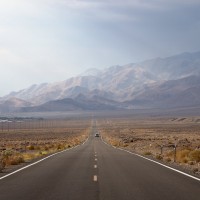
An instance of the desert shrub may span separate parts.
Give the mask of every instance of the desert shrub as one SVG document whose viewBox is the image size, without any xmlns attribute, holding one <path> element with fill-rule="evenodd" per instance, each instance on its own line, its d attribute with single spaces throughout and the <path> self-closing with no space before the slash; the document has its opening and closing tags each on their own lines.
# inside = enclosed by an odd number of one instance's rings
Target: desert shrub
<svg viewBox="0 0 200 200">
<path fill-rule="evenodd" d="M 163 156 L 160 155 L 156 155 L 156 159 L 161 160 L 163 159 Z"/>
<path fill-rule="evenodd" d="M 189 154 L 190 152 L 191 151 L 187 149 L 183 149 L 183 150 L 178 151 L 176 156 L 178 161 L 182 163 L 187 163 Z"/>
<path fill-rule="evenodd" d="M 129 146 L 126 142 L 125 144 L 124 142 L 123 147 L 128 147 Z"/>
<path fill-rule="evenodd" d="M 20 155 L 14 155 L 6 159 L 6 165 L 17 165 L 24 162 L 24 158 Z"/>
<path fill-rule="evenodd" d="M 119 147 L 120 145 L 120 141 L 115 139 L 110 139 L 109 142 L 110 144 L 116 147 Z"/>
<path fill-rule="evenodd" d="M 167 162 L 171 162 L 171 157 L 170 159 L 169 157 L 164 160 Z"/>
<path fill-rule="evenodd" d="M 143 153 L 145 154 L 143 155 L 152 155 L 152 153 L 148 151 Z"/>
<path fill-rule="evenodd" d="M 49 149 L 48 145 L 47 147 L 46 145 L 44 148 L 45 151 L 48 151 Z"/>
<path fill-rule="evenodd" d="M 49 144 L 51 145 L 48 145 L 49 150 L 50 149 L 54 148 L 54 144 Z"/>
<path fill-rule="evenodd" d="M 5 159 L 13 155 L 14 153 L 14 152 L 10 150 L 5 150 L 7 151 L 3 151 L 2 154 L 2 159 Z"/>
<path fill-rule="evenodd" d="M 166 156 L 171 157 L 175 156 L 174 155 L 174 151 L 169 151 L 171 152 L 168 152 L 167 151 Z"/>
<path fill-rule="evenodd" d="M 7 156 L 3 158 L 3 163 L 4 161 L 5 166 L 12 165 L 17 165 L 24 162 L 24 159 L 22 155 L 18 154 L 12 154 L 14 155 Z"/>
<path fill-rule="evenodd" d="M 57 150 L 61 150 L 62 148 L 61 144 L 58 144 L 57 146 Z"/>
<path fill-rule="evenodd" d="M 39 146 L 35 146 L 35 150 L 41 151 L 39 150 L 41 150 L 41 147 Z"/>
<path fill-rule="evenodd" d="M 47 155 L 49 153 L 46 151 L 41 151 L 41 155 Z"/>
<path fill-rule="evenodd" d="M 6 161 L 9 157 L 10 156 L 12 155 L 11 151 L 5 150 L 7 151 L 3 151 L 0 156 L 0 172 L 4 171 L 2 170 L 5 169 L 6 163 Z"/>
<path fill-rule="evenodd" d="M 2 172 L 5 167 L 5 162 L 2 156 L 0 156 L 0 172 Z"/>
<path fill-rule="evenodd" d="M 30 153 L 25 153 L 23 154 L 23 158 L 26 162 L 27 161 L 34 159 L 36 156 L 36 154 Z"/>
<path fill-rule="evenodd" d="M 190 160 L 193 161 L 200 162 L 200 150 L 194 150 L 190 152 L 189 155 Z"/>
<path fill-rule="evenodd" d="M 6 166 L 11 165 L 16 165 L 24 162 L 24 159 L 22 155 L 20 154 L 15 153 L 11 152 L 4 152 L 3 156 L 2 157 L 2 161 L 0 162 L 4 163 L 2 164 Z"/>
<path fill-rule="evenodd" d="M 33 145 L 31 145 L 26 148 L 29 150 L 35 150 L 35 146 Z"/>
</svg>

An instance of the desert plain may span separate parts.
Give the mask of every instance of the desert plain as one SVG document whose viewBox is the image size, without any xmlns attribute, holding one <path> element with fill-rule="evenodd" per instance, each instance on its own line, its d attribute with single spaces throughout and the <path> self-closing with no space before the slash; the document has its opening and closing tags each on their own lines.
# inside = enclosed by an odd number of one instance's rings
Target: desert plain
<svg viewBox="0 0 200 200">
<path fill-rule="evenodd" d="M 98 126 L 100 130 L 102 136 L 105 141 L 113 146 L 125 149 L 138 154 L 182 170 L 195 175 L 200 176 L 200 117 L 182 117 L 178 117 L 164 117 L 130 118 L 112 118 L 102 119 L 98 121 Z"/>
<path fill-rule="evenodd" d="M 200 116 L 191 116 L 187 117 L 183 116 L 174 117 L 164 116 L 145 117 L 117 116 L 112 117 L 111 115 L 105 117 L 92 115 L 91 117 L 86 117 L 82 116 L 78 118 L 58 119 L 20 119 L 22 120 L 10 119 L 0 123 L 0 169 L 1 173 L 7 173 L 17 166 L 24 165 L 51 154 L 57 152 L 73 147 L 84 142 L 89 136 L 94 137 L 91 133 L 94 120 L 101 137 L 107 143 L 113 146 L 124 149 L 157 161 L 186 172 L 196 176 L 200 176 Z"/>
</svg>

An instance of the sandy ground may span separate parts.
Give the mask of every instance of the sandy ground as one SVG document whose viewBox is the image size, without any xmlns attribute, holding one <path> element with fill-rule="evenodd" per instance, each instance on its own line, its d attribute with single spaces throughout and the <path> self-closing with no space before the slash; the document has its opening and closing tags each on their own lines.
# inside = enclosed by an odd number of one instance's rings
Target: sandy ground
<svg viewBox="0 0 200 200">
<path fill-rule="evenodd" d="M 175 167 L 179 167 L 183 170 L 185 170 L 197 176 L 200 176 L 200 117 L 194 116 L 196 117 L 170 117 L 164 118 L 154 117 L 144 119 L 118 118 L 111 118 L 100 120 L 98 120 L 98 127 L 104 139 L 109 143 L 115 146 L 124 148 L 137 153 L 147 156 L 165 163 L 169 165 L 173 165 Z"/>
<path fill-rule="evenodd" d="M 56 120 L 50 123 L 42 121 L 43 125 L 41 127 L 41 122 L 30 121 L 28 124 L 24 122 L 23 124 L 16 126 L 16 123 L 9 124 L 9 130 L 4 124 L 4 129 L 0 129 L 0 172 L 4 172 L 17 168 L 12 166 L 23 165 L 30 162 L 34 160 L 65 149 L 70 148 L 79 144 L 86 140 L 88 136 L 90 130 L 91 124 L 91 120 Z"/>
</svg>

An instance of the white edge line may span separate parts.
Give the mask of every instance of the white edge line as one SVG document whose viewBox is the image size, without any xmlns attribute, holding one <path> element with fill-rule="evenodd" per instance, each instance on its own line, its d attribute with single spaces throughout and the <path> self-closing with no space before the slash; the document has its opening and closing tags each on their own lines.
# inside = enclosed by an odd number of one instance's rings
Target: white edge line
<svg viewBox="0 0 200 200">
<path fill-rule="evenodd" d="M 89 137 L 83 142 L 83 143 L 78 145 L 64 150 L 59 152 L 57 152 L 48 156 L 37 161 L 33 163 L 19 169 L 4 176 L 0 177 L 0 180 L 5 179 L 5 178 L 10 176 L 25 169 L 37 164 L 51 157 L 64 152 L 68 151 L 83 145 L 88 141 Z"/>
<path fill-rule="evenodd" d="M 97 179 L 97 175 L 94 175 L 93 180 L 95 182 L 97 182 L 98 178 Z"/>
<path fill-rule="evenodd" d="M 102 137 L 101 138 L 102 142 L 107 145 L 116 149 L 127 152 L 128 153 L 132 154 L 147 160 L 162 166 L 166 168 L 170 169 L 176 172 L 184 175 L 191 178 L 196 180 L 199 181 L 200 181 L 200 178 L 195 177 L 186 173 L 176 169 L 168 166 L 159 162 L 153 160 L 145 157 L 136 153 L 134 153 L 130 151 L 120 148 L 118 148 L 109 144 L 104 141 Z"/>
</svg>

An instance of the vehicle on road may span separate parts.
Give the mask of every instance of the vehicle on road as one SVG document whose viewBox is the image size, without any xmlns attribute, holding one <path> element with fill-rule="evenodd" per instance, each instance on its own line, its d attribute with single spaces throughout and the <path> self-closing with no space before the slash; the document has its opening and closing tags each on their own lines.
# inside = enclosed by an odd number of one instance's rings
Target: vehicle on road
<svg viewBox="0 0 200 200">
<path fill-rule="evenodd" d="M 99 137 L 100 136 L 99 133 L 95 133 L 95 137 Z"/>
</svg>

